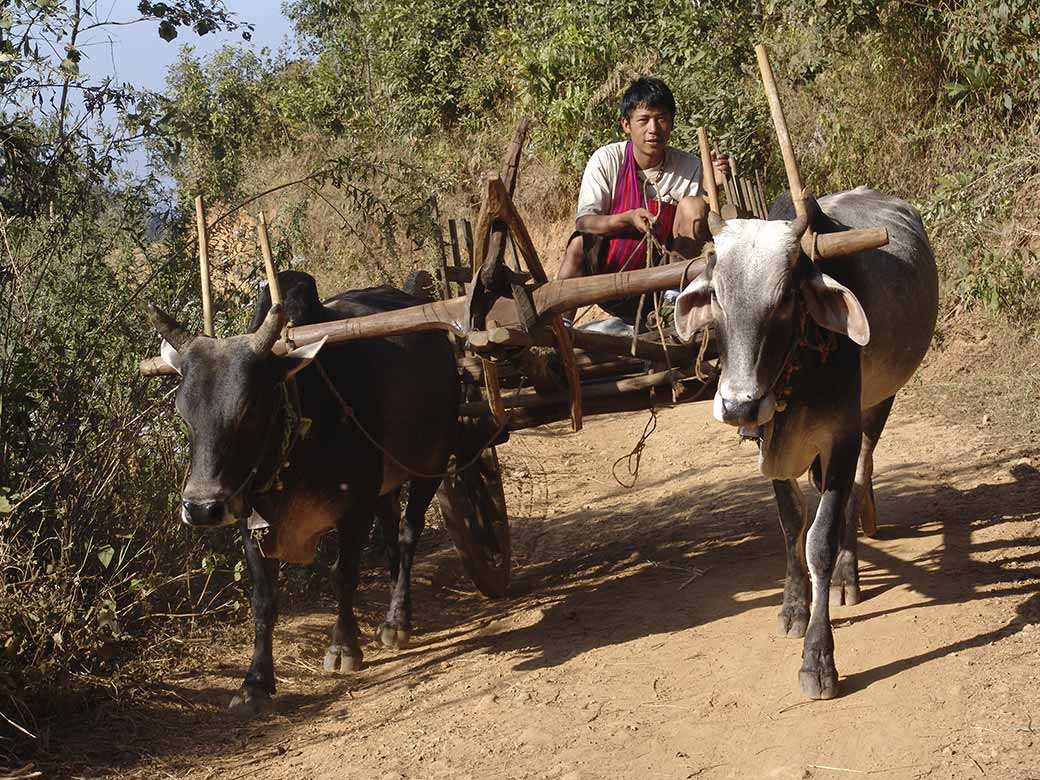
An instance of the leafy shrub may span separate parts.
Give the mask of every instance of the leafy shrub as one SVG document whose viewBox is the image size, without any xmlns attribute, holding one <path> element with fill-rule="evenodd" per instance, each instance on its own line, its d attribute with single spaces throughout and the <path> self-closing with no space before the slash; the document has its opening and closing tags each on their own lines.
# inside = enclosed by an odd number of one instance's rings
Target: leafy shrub
<svg viewBox="0 0 1040 780">
<path fill-rule="evenodd" d="M 991 312 L 1004 315 L 1012 322 L 1034 326 L 1040 313 L 1040 276 L 1038 272 L 1038 258 L 1035 253 L 1023 251 L 1006 253 L 988 252 L 981 255 L 968 272 L 957 280 L 955 294 L 959 306 L 965 309 L 983 306 Z"/>
</svg>

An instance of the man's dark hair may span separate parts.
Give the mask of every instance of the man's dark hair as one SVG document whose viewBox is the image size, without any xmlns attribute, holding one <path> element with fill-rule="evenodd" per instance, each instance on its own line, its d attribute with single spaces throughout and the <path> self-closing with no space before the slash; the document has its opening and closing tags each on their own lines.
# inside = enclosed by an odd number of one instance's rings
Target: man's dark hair
<svg viewBox="0 0 1040 780">
<path fill-rule="evenodd" d="M 668 86 L 659 79 L 651 77 L 642 77 L 633 81 L 623 95 L 620 108 L 620 116 L 630 120 L 632 112 L 638 108 L 649 108 L 667 111 L 674 117 L 676 113 L 676 105 L 674 97 Z"/>
</svg>

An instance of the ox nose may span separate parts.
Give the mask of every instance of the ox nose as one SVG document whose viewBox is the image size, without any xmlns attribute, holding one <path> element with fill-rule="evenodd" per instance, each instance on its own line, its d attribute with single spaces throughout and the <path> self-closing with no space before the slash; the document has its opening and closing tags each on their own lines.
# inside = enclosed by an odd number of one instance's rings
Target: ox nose
<svg viewBox="0 0 1040 780">
<path fill-rule="evenodd" d="M 761 399 L 756 399 L 743 401 L 729 400 L 723 397 L 722 400 L 723 422 L 733 425 L 743 425 L 757 423 Z"/>
<path fill-rule="evenodd" d="M 185 522 L 194 527 L 213 527 L 222 524 L 226 512 L 224 503 L 220 501 L 197 502 L 186 500 L 182 503 L 182 516 Z"/>
</svg>

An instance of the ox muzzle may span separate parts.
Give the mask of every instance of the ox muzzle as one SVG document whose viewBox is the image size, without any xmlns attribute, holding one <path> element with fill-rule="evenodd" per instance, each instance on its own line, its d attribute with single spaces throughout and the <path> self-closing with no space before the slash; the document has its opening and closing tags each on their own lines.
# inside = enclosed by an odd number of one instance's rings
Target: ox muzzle
<svg viewBox="0 0 1040 780">
<path fill-rule="evenodd" d="M 776 412 L 776 401 L 772 391 L 759 398 L 729 398 L 724 395 L 721 386 L 715 397 L 713 405 L 713 416 L 719 421 L 739 428 L 742 435 L 760 437 L 760 428 L 772 420 Z"/>
<path fill-rule="evenodd" d="M 225 518 L 228 513 L 223 501 L 211 501 L 197 502 L 185 500 L 182 503 L 182 519 L 186 524 L 196 528 L 208 528 L 215 527 L 225 524 Z"/>
</svg>

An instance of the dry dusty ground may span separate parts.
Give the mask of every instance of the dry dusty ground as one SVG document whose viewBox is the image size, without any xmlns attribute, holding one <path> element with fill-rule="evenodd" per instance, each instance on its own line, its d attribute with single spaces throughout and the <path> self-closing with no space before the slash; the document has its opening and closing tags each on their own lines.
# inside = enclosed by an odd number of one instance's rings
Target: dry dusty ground
<svg viewBox="0 0 1040 780">
<path fill-rule="evenodd" d="M 863 604 L 832 611 L 842 695 L 831 702 L 806 702 L 797 689 L 801 642 L 774 635 L 784 564 L 770 488 L 755 472 L 755 450 L 711 419 L 707 403 L 663 411 L 646 450 L 636 488 L 624 490 L 611 479 L 611 463 L 634 444 L 647 420 L 644 413 L 596 419 L 577 437 L 558 427 L 519 434 L 503 449 L 512 508 L 516 565 L 513 597 L 494 603 L 477 596 L 462 574 L 442 528 L 429 529 L 416 576 L 416 642 L 403 653 L 368 647 L 365 671 L 332 679 L 318 673 L 332 615 L 331 602 L 288 615 L 277 630 L 276 657 L 280 686 L 275 715 L 262 723 L 240 723 L 223 711 L 249 660 L 248 629 L 213 660 L 175 670 L 136 703 L 89 725 L 98 753 L 80 756 L 74 776 L 190 779 L 473 778 L 708 778 L 1040 778 L 1040 548 L 1037 544 L 1040 447 L 968 421 L 952 424 L 920 412 L 927 397 L 920 385 L 900 401 L 878 454 L 879 537 L 862 543 Z M 368 572 L 360 608 L 367 628 L 375 627 L 387 598 L 381 574 Z"/>
</svg>

